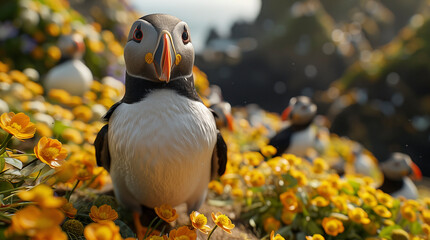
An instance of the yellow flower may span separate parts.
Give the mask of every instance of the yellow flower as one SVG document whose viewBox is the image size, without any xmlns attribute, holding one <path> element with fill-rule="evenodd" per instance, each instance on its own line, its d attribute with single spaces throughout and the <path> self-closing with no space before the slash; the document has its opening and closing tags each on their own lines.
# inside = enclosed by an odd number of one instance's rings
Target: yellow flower
<svg viewBox="0 0 430 240">
<path fill-rule="evenodd" d="M 160 218 L 169 223 L 175 221 L 178 217 L 178 215 L 175 208 L 174 210 L 170 205 L 164 204 L 159 207 L 156 207 L 154 208 L 156 213 Z"/>
<path fill-rule="evenodd" d="M 119 234 L 120 228 L 116 226 L 114 222 L 110 221 L 102 221 L 104 222 L 96 223 L 92 223 L 86 226 L 84 230 L 84 235 L 87 240 L 120 240 L 122 239 L 120 233 Z"/>
<path fill-rule="evenodd" d="M 61 227 L 59 226 L 52 226 L 54 227 L 50 228 L 43 229 L 37 232 L 31 239 L 32 240 L 67 240 L 68 238 L 66 233 L 62 231 Z"/>
<path fill-rule="evenodd" d="M 296 214 L 296 213 L 289 211 L 288 211 L 284 209 L 282 212 L 281 219 L 281 220 L 284 224 L 289 225 L 294 221 Z"/>
<path fill-rule="evenodd" d="M 322 222 L 322 227 L 323 225 L 324 230 L 327 234 L 332 236 L 336 236 L 344 231 L 344 227 L 342 222 L 336 218 L 332 217 L 325 217 Z"/>
<path fill-rule="evenodd" d="M 48 46 L 47 53 L 48 57 L 56 61 L 58 61 L 61 57 L 61 52 L 59 48 L 55 46 L 50 46 L 49 48 Z"/>
<path fill-rule="evenodd" d="M 93 116 L 93 114 L 91 110 L 88 106 L 82 105 L 75 107 L 72 111 L 76 118 L 85 122 L 88 122 Z"/>
<path fill-rule="evenodd" d="M 211 229 L 207 224 L 207 217 L 202 214 L 196 211 L 193 211 L 190 215 L 190 219 L 193 227 L 197 229 L 205 234 L 207 234 Z"/>
<path fill-rule="evenodd" d="M 296 166 L 300 165 L 302 161 L 301 158 L 298 157 L 293 154 L 282 154 L 282 157 L 288 161 L 291 166 Z"/>
<path fill-rule="evenodd" d="M 308 181 L 306 176 L 303 172 L 296 170 L 291 170 L 290 172 L 291 176 L 292 176 L 298 181 L 298 185 L 300 186 L 304 186 L 306 185 Z"/>
<path fill-rule="evenodd" d="M 245 160 L 251 165 L 254 166 L 258 166 L 264 159 L 264 158 L 260 153 L 256 152 L 245 152 L 243 155 Z"/>
<path fill-rule="evenodd" d="M 69 218 L 74 218 L 77 213 L 77 209 L 75 208 L 74 207 L 72 203 L 69 202 L 62 206 L 63 207 L 59 210 L 62 210 L 65 215 Z"/>
<path fill-rule="evenodd" d="M 292 190 L 288 190 L 280 195 L 280 200 L 283 205 L 284 205 L 284 209 L 288 210 L 286 211 L 296 212 L 298 209 L 298 202 L 297 198 L 295 194 Z"/>
<path fill-rule="evenodd" d="M 416 215 L 416 211 L 414 207 L 410 205 L 406 204 L 402 206 L 400 210 L 401 210 L 401 214 L 403 218 L 404 218 L 411 222 L 415 222 L 417 217 Z"/>
<path fill-rule="evenodd" d="M 271 157 L 276 154 L 277 150 L 276 148 L 270 145 L 267 145 L 261 148 L 261 153 L 266 157 Z"/>
<path fill-rule="evenodd" d="M 57 25 L 53 23 L 49 23 L 46 27 L 46 31 L 50 36 L 54 36 L 55 37 L 59 35 L 60 33 L 60 27 Z"/>
<path fill-rule="evenodd" d="M 421 212 L 421 214 L 422 218 L 425 223 L 430 224 L 430 210 L 428 209 L 423 209 Z"/>
<path fill-rule="evenodd" d="M 319 196 L 315 197 L 315 198 L 311 200 L 311 204 L 316 206 L 319 207 L 324 207 L 328 206 L 330 202 L 328 200 L 321 196 Z"/>
<path fill-rule="evenodd" d="M 212 181 L 208 184 L 208 188 L 213 191 L 219 195 L 221 195 L 222 194 L 224 190 L 224 186 L 218 181 L 214 180 Z"/>
<path fill-rule="evenodd" d="M 76 144 L 80 144 L 83 142 L 83 138 L 81 133 L 77 130 L 73 128 L 68 128 L 64 130 L 61 135 L 65 140 L 70 141 Z"/>
<path fill-rule="evenodd" d="M 376 192 L 376 197 L 379 203 L 387 207 L 388 208 L 392 208 L 394 203 L 394 200 L 392 196 L 379 190 L 379 191 Z"/>
<path fill-rule="evenodd" d="M 24 83 L 29 80 L 27 76 L 28 75 L 26 75 L 22 72 L 17 70 L 13 70 L 9 72 L 9 75 L 12 80 L 19 83 Z"/>
<path fill-rule="evenodd" d="M 43 136 L 47 137 L 51 137 L 53 134 L 53 132 L 51 128 L 46 124 L 41 122 L 37 122 L 36 125 L 36 130 L 39 135 L 43 137 Z"/>
<path fill-rule="evenodd" d="M 90 160 L 83 158 L 84 159 L 72 161 L 74 166 L 75 166 L 76 178 L 77 179 L 81 181 L 84 181 L 89 179 L 93 176 L 94 164 L 95 163 L 90 162 Z"/>
<path fill-rule="evenodd" d="M 306 236 L 306 240 L 325 240 L 325 239 L 322 235 L 318 234 L 314 234 L 313 236 Z"/>
<path fill-rule="evenodd" d="M 330 197 L 338 195 L 338 190 L 332 186 L 333 185 L 329 182 L 324 180 L 324 181 L 320 182 L 322 183 L 317 187 L 317 190 L 318 194 L 328 199 L 330 199 Z"/>
<path fill-rule="evenodd" d="M 44 163 L 48 165 L 52 168 L 55 168 L 60 167 L 67 156 L 67 152 L 62 146 L 61 142 L 55 139 L 48 138 L 44 136 L 40 139 L 38 143 L 34 148 L 34 152 L 37 158 Z"/>
<path fill-rule="evenodd" d="M 364 204 L 365 204 L 371 207 L 375 207 L 378 203 L 376 199 L 373 195 L 369 193 L 364 191 L 365 192 L 361 192 L 359 191 L 358 193 L 359 197 L 363 200 Z"/>
<path fill-rule="evenodd" d="M 317 158 L 313 160 L 313 172 L 318 174 L 322 173 L 328 169 L 328 165 L 324 159 L 320 158 Z"/>
<path fill-rule="evenodd" d="M 378 205 L 374 207 L 373 206 L 373 211 L 378 215 L 384 218 L 389 218 L 393 215 L 392 214 L 384 205 Z"/>
<path fill-rule="evenodd" d="M 30 118 L 26 115 L 23 113 L 19 113 L 15 115 L 15 113 L 11 112 L 9 113 L 3 113 L 0 118 L 0 127 L 7 132 L 11 134 L 20 140 L 28 139 L 33 137 L 36 131 L 36 128 L 34 124 L 30 122 Z"/>
<path fill-rule="evenodd" d="M 265 183 L 265 177 L 263 174 L 263 173 L 256 169 L 254 169 L 246 174 L 244 177 L 247 184 L 253 187 L 260 187 L 264 185 Z"/>
<path fill-rule="evenodd" d="M 370 223 L 370 219 L 368 218 L 368 214 L 361 208 L 357 207 L 357 208 L 352 209 L 348 211 L 348 215 L 350 219 L 354 222 L 363 224 L 367 224 Z"/>
<path fill-rule="evenodd" d="M 285 238 L 283 238 L 280 234 L 276 234 L 276 235 L 275 237 L 275 233 L 273 230 L 270 235 L 270 240 L 285 240 Z"/>
<path fill-rule="evenodd" d="M 219 212 L 216 213 L 218 214 L 214 214 L 212 211 L 211 217 L 212 215 L 212 219 L 216 225 L 222 229 L 226 232 L 231 234 L 231 231 L 235 226 L 227 216 Z"/>
<path fill-rule="evenodd" d="M 169 234 L 169 239 L 172 240 L 195 240 L 197 239 L 197 235 L 195 230 L 191 230 L 186 226 L 179 227 L 181 228 L 171 230 Z"/>
<path fill-rule="evenodd" d="M 341 195 L 337 196 L 333 196 L 331 199 L 332 202 L 337 209 L 341 212 L 343 212 L 347 210 L 347 202 L 345 197 Z"/>
<path fill-rule="evenodd" d="M 428 237 L 426 238 L 430 237 L 430 226 L 427 224 L 423 224 L 422 227 L 422 229 L 423 233 Z"/>
<path fill-rule="evenodd" d="M 279 220 L 278 220 L 273 217 L 269 217 L 265 219 L 263 223 L 263 227 L 265 231 L 266 232 L 270 232 L 277 231 L 280 227 L 281 224 Z"/>
<path fill-rule="evenodd" d="M 35 202 L 40 206 L 43 208 L 58 208 L 62 206 L 66 203 L 66 199 L 61 197 L 57 197 L 53 196 L 54 192 L 52 188 L 46 185 L 42 184 L 40 184 L 28 191 L 22 191 L 17 194 L 19 198 L 20 198 L 25 201 L 30 201 Z"/>
<path fill-rule="evenodd" d="M 281 157 L 276 157 L 267 161 L 267 163 L 272 169 L 272 171 L 276 174 L 282 174 L 286 173 L 290 170 L 290 166 L 289 162 L 285 159 Z"/>
<path fill-rule="evenodd" d="M 95 222 L 110 221 L 114 221 L 118 218 L 118 214 L 117 213 L 110 205 L 105 204 L 97 208 L 97 206 L 92 206 L 90 210 L 90 214 L 89 215 L 91 219 Z"/>
<path fill-rule="evenodd" d="M 242 189 L 238 187 L 234 187 L 231 191 L 231 195 L 235 198 L 242 198 L 244 195 L 244 193 Z"/>
<path fill-rule="evenodd" d="M 11 224 L 7 230 L 7 235 L 19 234 L 21 235 L 34 236 L 39 231 L 43 229 L 51 229 L 58 225 L 63 221 L 64 217 L 63 213 L 57 209 L 44 209 L 42 210 L 32 204 L 18 211 L 13 215 L 11 220 Z"/>
<path fill-rule="evenodd" d="M 66 104 L 71 101 L 70 100 L 72 96 L 66 91 L 62 89 L 51 89 L 48 93 L 49 98 L 56 101 L 60 103 Z"/>
</svg>

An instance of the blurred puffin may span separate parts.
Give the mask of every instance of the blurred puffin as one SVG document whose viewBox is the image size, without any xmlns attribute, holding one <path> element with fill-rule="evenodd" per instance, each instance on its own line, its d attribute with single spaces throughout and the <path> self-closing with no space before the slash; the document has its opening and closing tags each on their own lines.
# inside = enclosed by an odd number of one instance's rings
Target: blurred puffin
<svg viewBox="0 0 430 240">
<path fill-rule="evenodd" d="M 76 33 L 74 34 L 61 36 L 58 41 L 58 47 L 60 48 L 62 56 L 58 65 L 53 68 L 47 73 L 44 84 L 47 91 L 54 89 L 64 89 L 72 95 L 81 96 L 90 89 L 90 87 L 93 81 L 93 76 L 89 68 L 81 60 L 85 51 L 85 47 L 82 36 Z"/>
<path fill-rule="evenodd" d="M 418 191 L 415 184 L 412 182 L 411 177 L 415 180 L 419 180 L 422 178 L 422 174 L 419 168 L 411 159 L 407 154 L 396 152 L 391 155 L 389 159 L 379 165 L 384 175 L 384 180 L 382 185 L 378 188 L 394 197 L 402 196 L 408 199 L 418 199 Z"/>
<path fill-rule="evenodd" d="M 189 212 L 199 209 L 206 197 L 208 184 L 212 178 L 222 175 L 225 171 L 227 158 L 227 147 L 216 126 L 213 113 L 202 103 L 195 90 L 192 69 L 194 61 L 194 49 L 190 39 L 189 28 L 186 23 L 173 16 L 161 14 L 151 14 L 138 19 L 132 24 L 124 50 L 124 57 L 126 65 L 126 91 L 123 99 L 111 107 L 104 118 L 109 123 L 100 130 L 95 141 L 97 163 L 108 170 L 112 178 L 115 195 L 123 205 L 133 210 L 133 214 L 139 239 L 143 238 L 140 214 L 149 222 L 155 214 L 152 208 L 165 204 L 176 206 L 185 202 Z"/>
<path fill-rule="evenodd" d="M 291 98 L 289 105 L 283 112 L 281 117 L 283 121 L 289 120 L 289 125 L 284 129 L 270 139 L 269 145 L 274 146 L 277 150 L 277 155 L 281 155 L 284 153 L 291 153 L 302 157 L 306 156 L 308 148 L 314 147 L 315 142 L 318 132 L 317 127 L 313 127 L 312 123 L 316 115 L 317 109 L 316 105 L 312 103 L 309 97 L 303 96 L 299 96 Z"/>
<path fill-rule="evenodd" d="M 231 111 L 231 104 L 223 100 L 221 89 L 219 86 L 215 85 L 211 85 L 210 88 L 210 93 L 208 97 L 208 101 L 211 109 L 215 112 L 217 116 L 216 121 L 217 128 L 226 128 L 233 132 L 234 129 L 234 120 Z"/>
</svg>

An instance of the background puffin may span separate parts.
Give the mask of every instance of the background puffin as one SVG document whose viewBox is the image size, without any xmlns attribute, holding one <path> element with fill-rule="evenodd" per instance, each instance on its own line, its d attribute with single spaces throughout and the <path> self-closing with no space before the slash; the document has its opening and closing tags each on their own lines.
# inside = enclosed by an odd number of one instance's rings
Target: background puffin
<svg viewBox="0 0 430 240">
<path fill-rule="evenodd" d="M 175 17 L 162 14 L 153 14 L 142 17 L 133 23 L 124 50 L 124 55 L 126 66 L 126 91 L 122 100 L 112 106 L 105 116 L 107 123 L 100 131 L 95 141 L 97 163 L 108 170 L 112 178 L 115 195 L 123 205 L 133 210 L 138 238 L 142 238 L 139 214 L 153 214 L 153 208 L 162 204 L 176 206 L 185 202 L 189 212 L 198 209 L 205 199 L 209 181 L 214 177 L 224 174 L 227 160 L 227 150 L 225 142 L 216 127 L 213 113 L 202 103 L 195 90 L 192 69 L 194 61 L 194 50 L 190 39 L 189 28 L 187 24 Z"/>
<path fill-rule="evenodd" d="M 46 90 L 48 91 L 52 89 L 64 89 L 72 95 L 81 96 L 90 89 L 90 87 L 93 81 L 93 76 L 89 68 L 81 60 L 85 51 L 85 47 L 82 36 L 76 33 L 74 34 L 61 36 L 58 41 L 58 46 L 61 51 L 61 58 L 58 65 L 53 68 L 47 73 L 44 84 Z"/>
<path fill-rule="evenodd" d="M 415 184 L 412 182 L 411 177 L 415 180 L 420 180 L 422 177 L 422 173 L 418 167 L 411 159 L 409 155 L 402 153 L 396 152 L 391 155 L 391 157 L 387 160 L 379 165 L 384 175 L 384 179 L 383 184 L 378 188 L 394 197 L 402 196 L 408 199 L 418 199 L 418 191 Z"/>
<path fill-rule="evenodd" d="M 312 103 L 309 97 L 303 96 L 299 96 L 291 98 L 289 105 L 282 113 L 282 120 L 289 120 L 289 125 L 273 137 L 270 140 L 269 145 L 274 146 L 277 150 L 277 155 L 281 155 L 284 153 L 291 153 L 302 157 L 306 156 L 308 148 L 313 147 L 317 136 L 318 128 L 311 125 L 316 115 L 317 109 L 316 105 Z"/>
<path fill-rule="evenodd" d="M 226 128 L 233 132 L 234 128 L 234 119 L 232 115 L 231 104 L 223 100 L 221 88 L 219 86 L 215 85 L 211 85 L 210 88 L 210 93 L 208 97 L 208 101 L 211 109 L 215 112 L 217 116 L 216 121 L 217 128 Z"/>
</svg>

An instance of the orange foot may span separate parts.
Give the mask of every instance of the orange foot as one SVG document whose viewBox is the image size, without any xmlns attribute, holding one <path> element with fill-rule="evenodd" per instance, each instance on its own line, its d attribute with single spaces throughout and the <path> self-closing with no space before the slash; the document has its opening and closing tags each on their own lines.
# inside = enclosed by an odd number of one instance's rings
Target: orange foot
<svg viewBox="0 0 430 240">
<path fill-rule="evenodd" d="M 136 212 L 134 212 L 133 215 L 134 222 L 137 236 L 138 240 L 144 240 L 144 237 L 146 233 L 149 229 L 149 231 L 151 230 L 144 226 L 142 226 L 140 219 L 140 213 Z M 148 238 L 155 235 L 158 236 L 160 235 L 160 231 L 154 229 L 150 235 L 146 237 Z"/>
</svg>

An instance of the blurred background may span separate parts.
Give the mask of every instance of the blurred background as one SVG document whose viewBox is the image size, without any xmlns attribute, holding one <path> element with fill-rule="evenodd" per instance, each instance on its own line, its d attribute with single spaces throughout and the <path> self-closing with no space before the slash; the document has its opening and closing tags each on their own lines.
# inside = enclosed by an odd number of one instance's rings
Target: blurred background
<svg viewBox="0 0 430 240">
<path fill-rule="evenodd" d="M 75 0 L 63 1 L 10 0 L 0 2 L 0 60 L 20 70 L 30 67 L 37 69 L 42 77 L 61 60 L 56 47 L 58 36 L 76 29 L 85 35 L 85 44 L 90 51 L 86 51 L 82 58 L 97 80 L 106 75 L 124 81 L 124 62 L 122 58 L 122 48 L 131 23 L 140 16 L 152 13 L 166 13 L 177 16 L 189 24 L 192 42 L 196 49 L 196 66 L 206 73 L 210 83 L 221 87 L 224 99 L 234 106 L 244 106 L 255 103 L 264 110 L 279 113 L 287 106 L 291 96 L 307 95 L 318 105 L 318 113 L 327 117 L 331 132 L 360 142 L 380 160 L 386 159 L 391 152 L 398 151 L 409 154 L 420 167 L 425 175 L 430 175 L 430 144 L 430 0 L 306 0 L 296 1 L 274 0 L 269 1 L 251 0 L 222 0 L 209 2 L 196 0 L 172 1 L 162 0 L 154 1 Z"/>
</svg>

